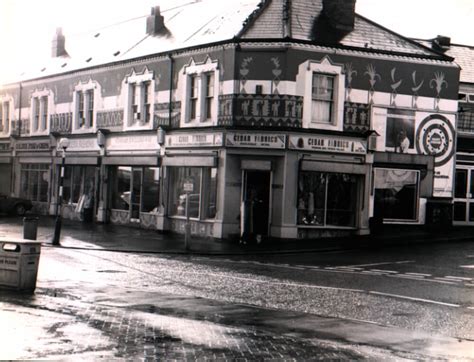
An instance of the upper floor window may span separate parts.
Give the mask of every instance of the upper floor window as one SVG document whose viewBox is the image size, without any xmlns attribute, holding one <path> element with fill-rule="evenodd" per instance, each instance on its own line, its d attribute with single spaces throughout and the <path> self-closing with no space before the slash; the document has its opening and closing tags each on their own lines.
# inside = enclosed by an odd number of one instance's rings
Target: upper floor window
<svg viewBox="0 0 474 362">
<path fill-rule="evenodd" d="M 8 133 L 9 129 L 10 121 L 10 102 L 8 101 L 1 101 L 0 99 L 0 133 Z"/>
<path fill-rule="evenodd" d="M 45 90 L 39 91 L 33 93 L 31 100 L 31 132 L 44 134 L 48 132 L 49 128 L 48 122 L 50 110 L 50 102 L 52 101 L 52 97 L 49 90 Z"/>
<path fill-rule="evenodd" d="M 142 73 L 136 73 L 133 71 L 125 80 L 126 87 L 125 88 L 127 103 L 125 115 L 125 124 L 126 128 L 152 129 L 153 125 L 153 111 L 155 87 L 154 77 L 154 73 L 146 68 Z"/>
<path fill-rule="evenodd" d="M 342 131 L 343 127 L 344 103 L 344 84 L 345 80 L 343 70 L 343 65 L 333 64 L 327 55 L 322 61 L 318 62 L 310 60 L 300 64 L 298 72 L 296 85 L 297 95 L 303 96 L 303 116 L 302 123 L 304 128 L 316 128 L 329 130 Z"/>
<path fill-rule="evenodd" d="M 312 86 L 312 114 L 311 121 L 314 122 L 331 123 L 332 119 L 334 98 L 334 88 L 335 76 L 317 73 L 313 73 Z"/>
<path fill-rule="evenodd" d="M 201 125 L 206 126 L 217 123 L 217 109 L 218 105 L 216 101 L 216 95 L 215 91 L 218 87 L 219 71 L 217 62 L 208 58 L 203 64 L 196 64 L 193 59 L 191 63 L 184 68 L 184 72 L 180 75 L 178 89 L 183 89 L 182 116 L 181 122 L 183 126 L 194 126 Z"/>
<path fill-rule="evenodd" d="M 101 93 L 96 82 L 89 81 L 88 83 L 80 83 L 75 87 L 74 102 L 75 106 L 74 119 L 74 130 L 77 132 L 83 131 L 88 132 L 95 129 L 96 100 L 97 95 Z"/>
</svg>

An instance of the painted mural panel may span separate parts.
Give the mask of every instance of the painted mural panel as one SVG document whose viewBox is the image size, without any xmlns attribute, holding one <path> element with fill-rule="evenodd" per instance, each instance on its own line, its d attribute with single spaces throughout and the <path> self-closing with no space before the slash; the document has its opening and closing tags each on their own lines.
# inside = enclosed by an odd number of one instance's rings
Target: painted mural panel
<svg viewBox="0 0 474 362">
<path fill-rule="evenodd" d="M 373 112 L 373 126 L 380 136 L 377 143 L 377 151 L 386 152 L 394 152 L 412 154 L 432 155 L 435 159 L 434 185 L 433 196 L 438 197 L 452 197 L 453 174 L 454 170 L 455 130 L 454 126 L 455 118 L 454 114 L 431 113 L 412 110 L 374 107 Z"/>
</svg>

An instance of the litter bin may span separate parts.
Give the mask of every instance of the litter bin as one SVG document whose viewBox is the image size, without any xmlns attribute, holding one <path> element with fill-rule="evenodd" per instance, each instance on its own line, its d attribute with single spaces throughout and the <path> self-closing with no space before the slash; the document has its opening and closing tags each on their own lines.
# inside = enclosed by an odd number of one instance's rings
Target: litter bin
<svg viewBox="0 0 474 362">
<path fill-rule="evenodd" d="M 0 288 L 9 289 L 26 292 L 32 292 L 35 290 L 41 249 L 41 243 L 38 241 L 34 241 L 22 239 L 0 239 Z"/>
<path fill-rule="evenodd" d="M 35 240 L 37 239 L 37 235 L 38 219 L 37 217 L 24 217 L 23 220 L 23 237 L 24 239 Z"/>
</svg>

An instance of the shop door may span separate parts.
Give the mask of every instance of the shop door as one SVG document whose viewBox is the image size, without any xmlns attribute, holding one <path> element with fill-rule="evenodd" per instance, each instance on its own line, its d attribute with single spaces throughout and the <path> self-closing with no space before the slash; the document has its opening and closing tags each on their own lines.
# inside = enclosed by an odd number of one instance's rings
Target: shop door
<svg viewBox="0 0 474 362">
<path fill-rule="evenodd" d="M 246 170 L 244 173 L 244 185 L 242 197 L 241 216 L 241 235 L 244 240 L 260 242 L 262 238 L 268 235 L 270 215 L 270 189 L 271 175 L 270 171 L 262 171 Z"/>
<path fill-rule="evenodd" d="M 461 225 L 474 225 L 474 168 L 458 168 L 457 167 L 455 177 L 454 213 L 453 218 L 454 224 Z"/>
<path fill-rule="evenodd" d="M 130 217 L 131 221 L 139 222 L 140 218 L 141 198 L 142 173 L 142 168 L 132 168 L 132 178 L 131 187 L 132 185 L 131 194 L 130 213 Z"/>
</svg>

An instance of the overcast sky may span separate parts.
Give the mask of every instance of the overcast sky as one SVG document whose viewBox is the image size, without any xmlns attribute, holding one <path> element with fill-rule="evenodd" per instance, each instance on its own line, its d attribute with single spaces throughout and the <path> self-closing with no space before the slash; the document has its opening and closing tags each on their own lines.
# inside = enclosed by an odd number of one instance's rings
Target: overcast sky
<svg viewBox="0 0 474 362">
<path fill-rule="evenodd" d="M 24 55 L 42 51 L 50 52 L 51 40 L 56 28 L 61 26 L 66 36 L 97 28 L 149 13 L 151 6 L 160 4 L 160 0 L 0 0 L 0 29 L 2 49 L 0 59 L 0 84 L 11 63 L 18 65 L 35 59 L 29 59 Z M 404 36 L 427 39 L 441 35 L 450 36 L 453 42 L 459 44 L 474 45 L 474 0 L 357 0 L 356 12 Z"/>
</svg>

